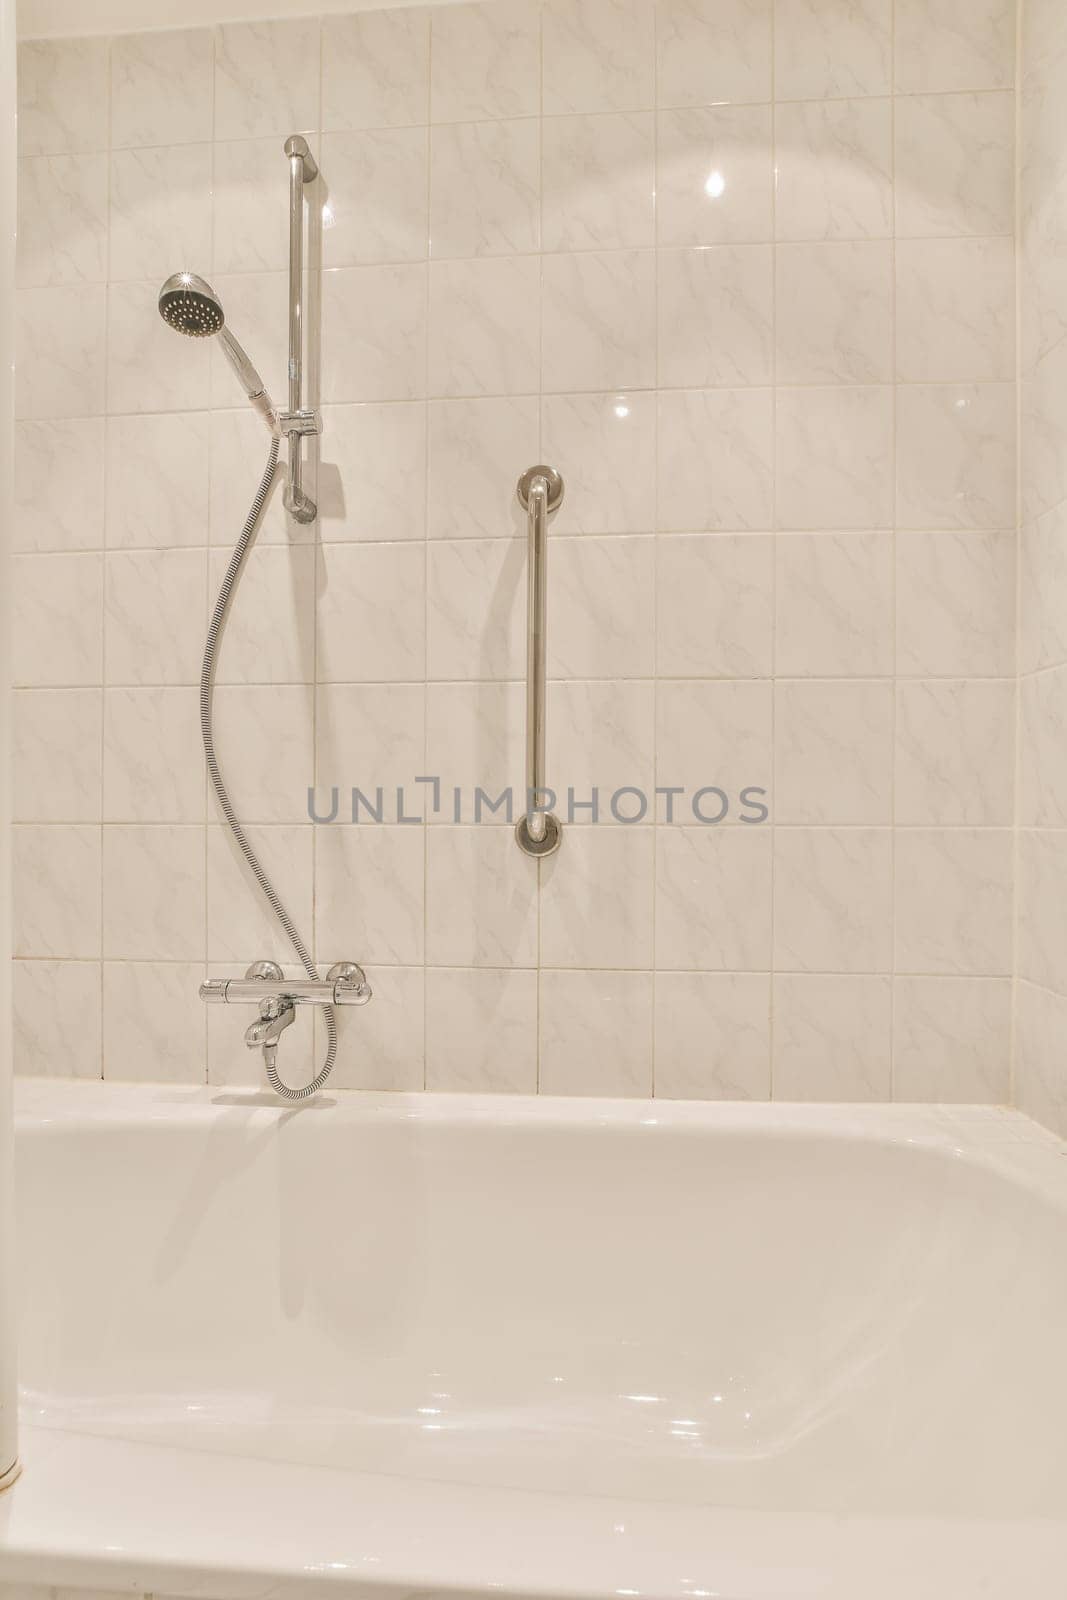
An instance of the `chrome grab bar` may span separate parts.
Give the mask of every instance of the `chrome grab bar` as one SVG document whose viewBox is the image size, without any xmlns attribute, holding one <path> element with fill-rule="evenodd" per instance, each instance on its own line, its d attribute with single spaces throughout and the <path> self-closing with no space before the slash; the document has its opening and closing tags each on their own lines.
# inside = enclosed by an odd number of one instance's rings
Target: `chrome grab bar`
<svg viewBox="0 0 1067 1600">
<path fill-rule="evenodd" d="M 538 465 L 527 470 L 518 481 L 517 496 L 528 515 L 527 590 L 526 807 L 514 830 L 519 847 L 528 855 L 541 857 L 553 854 L 561 844 L 562 825 L 554 813 L 544 810 L 546 726 L 545 705 L 546 689 L 547 526 L 549 514 L 557 509 L 563 498 L 564 486 L 561 476 L 553 467 Z"/>
<path fill-rule="evenodd" d="M 303 488 L 302 438 L 322 431 L 318 413 L 303 407 L 303 243 L 304 187 L 317 178 L 319 170 L 303 136 L 293 135 L 286 140 L 284 148 L 290 171 L 289 302 L 288 399 L 290 408 L 279 416 L 280 430 L 288 439 L 288 480 L 283 498 L 287 510 L 300 524 L 314 521 L 318 508 Z"/>
</svg>

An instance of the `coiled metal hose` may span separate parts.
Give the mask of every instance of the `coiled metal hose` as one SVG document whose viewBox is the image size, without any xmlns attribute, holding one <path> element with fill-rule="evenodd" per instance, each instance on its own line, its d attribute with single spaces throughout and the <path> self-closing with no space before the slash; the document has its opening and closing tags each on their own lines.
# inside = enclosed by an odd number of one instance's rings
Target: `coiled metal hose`
<svg viewBox="0 0 1067 1600">
<path fill-rule="evenodd" d="M 318 980 L 319 974 L 292 919 L 251 846 L 236 815 L 220 771 L 214 749 L 212 700 L 219 642 L 225 618 L 247 556 L 254 543 L 262 511 L 271 489 L 278 463 L 279 441 L 272 437 L 268 462 L 216 599 L 205 646 L 200 681 L 200 722 L 205 757 L 214 792 L 234 839 L 310 980 Z M 303 1088 L 292 1089 L 279 1078 L 272 1050 L 264 1053 L 268 1078 L 275 1093 L 290 1101 L 302 1101 L 318 1093 L 333 1069 L 338 1042 L 334 1005 L 324 1007 L 328 1042 L 325 1060 L 316 1077 Z"/>
</svg>

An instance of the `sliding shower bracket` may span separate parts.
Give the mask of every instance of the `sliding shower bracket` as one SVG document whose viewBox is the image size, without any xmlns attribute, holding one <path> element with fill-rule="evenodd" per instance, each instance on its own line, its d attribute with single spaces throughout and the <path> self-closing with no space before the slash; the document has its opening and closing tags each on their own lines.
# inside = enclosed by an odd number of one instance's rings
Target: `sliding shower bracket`
<svg viewBox="0 0 1067 1600">
<path fill-rule="evenodd" d="M 317 516 L 316 504 L 303 488 L 302 439 L 322 432 L 318 413 L 304 405 L 303 350 L 303 244 L 305 187 L 317 179 L 319 170 L 304 136 L 293 134 L 285 142 L 284 151 L 289 163 L 290 177 L 289 237 L 289 294 L 288 409 L 279 416 L 281 432 L 288 442 L 288 480 L 283 498 L 286 508 L 298 523 L 311 523 Z"/>
</svg>

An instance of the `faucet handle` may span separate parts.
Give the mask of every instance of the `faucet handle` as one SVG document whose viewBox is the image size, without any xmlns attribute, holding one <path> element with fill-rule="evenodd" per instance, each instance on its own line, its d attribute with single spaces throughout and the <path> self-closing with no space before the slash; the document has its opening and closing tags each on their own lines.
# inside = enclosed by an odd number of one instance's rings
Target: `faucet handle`
<svg viewBox="0 0 1067 1600">
<path fill-rule="evenodd" d="M 246 980 L 257 979 L 277 983 L 283 981 L 283 970 L 279 964 L 271 960 L 260 960 L 252 964 L 245 973 Z"/>
<path fill-rule="evenodd" d="M 362 969 L 357 963 L 342 961 L 331 966 L 327 973 L 327 982 L 333 982 L 335 995 L 339 999 L 344 995 L 347 1004 L 366 1004 L 372 997 L 372 990 Z"/>
</svg>

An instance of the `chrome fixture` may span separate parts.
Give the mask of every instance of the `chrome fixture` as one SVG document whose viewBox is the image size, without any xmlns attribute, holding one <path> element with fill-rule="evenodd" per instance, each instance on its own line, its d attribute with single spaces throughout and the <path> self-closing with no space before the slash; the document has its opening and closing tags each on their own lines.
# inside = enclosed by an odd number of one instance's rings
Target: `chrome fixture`
<svg viewBox="0 0 1067 1600">
<path fill-rule="evenodd" d="M 292 134 L 283 145 L 290 171 L 289 202 L 288 410 L 277 411 L 252 361 L 226 326 L 221 300 L 206 280 L 192 272 L 181 271 L 168 278 L 159 292 L 158 309 L 165 322 L 179 333 L 191 337 L 217 337 L 250 402 L 262 416 L 275 437 L 288 440 L 288 478 L 282 499 L 288 512 L 298 523 L 310 523 L 316 519 L 317 507 L 303 487 L 302 439 L 322 433 L 320 412 L 305 404 L 303 361 L 303 239 L 305 186 L 315 181 L 320 173 L 304 137 Z"/>
<path fill-rule="evenodd" d="M 303 391 L 303 226 L 305 186 L 315 181 L 319 170 L 303 137 L 295 134 L 286 139 L 284 150 L 289 162 L 290 180 L 289 291 L 288 410 L 281 417 L 282 429 L 288 439 L 288 480 L 284 495 L 284 505 L 297 522 L 308 523 L 315 519 L 318 508 L 302 487 L 302 438 L 322 432 L 318 413 L 305 407 Z"/>
<path fill-rule="evenodd" d="M 202 1000 L 209 1003 L 250 1004 L 258 1007 L 259 1017 L 245 1031 L 245 1044 L 250 1049 L 262 1048 L 269 1077 L 276 1076 L 276 1055 L 281 1033 L 295 1021 L 296 1006 L 314 1004 L 331 1008 L 336 1005 L 364 1006 L 373 996 L 362 968 L 351 962 L 338 962 L 328 970 L 326 979 L 286 980 L 278 963 L 267 960 L 257 962 L 248 968 L 244 979 L 208 980 L 201 984 L 199 992 Z"/>
<path fill-rule="evenodd" d="M 200 998 L 209 1003 L 262 1005 L 272 997 L 292 1005 L 364 1005 L 373 995 L 361 966 L 351 962 L 339 962 L 330 968 L 325 979 L 286 979 L 280 966 L 271 960 L 253 963 L 243 979 L 209 979 L 200 985 Z"/>
<path fill-rule="evenodd" d="M 159 313 L 168 326 L 184 336 L 198 338 L 216 336 L 249 401 L 262 417 L 275 436 L 281 432 L 280 419 L 262 379 L 244 349 L 226 326 L 221 300 L 206 280 L 194 273 L 183 271 L 170 276 L 162 286 L 158 299 Z"/>
<path fill-rule="evenodd" d="M 372 994 L 360 969 L 345 964 L 342 970 L 334 969 L 323 984 L 309 951 L 289 913 L 249 841 L 233 807 L 218 764 L 214 746 L 213 697 L 217 657 L 222 630 L 243 566 L 253 545 L 262 511 L 270 492 L 278 463 L 279 439 L 273 435 L 265 469 L 218 593 L 205 644 L 200 683 L 200 716 L 203 747 L 214 794 L 236 844 L 300 962 L 309 983 L 288 983 L 280 991 L 281 969 L 271 962 L 256 963 L 243 980 L 224 982 L 210 980 L 201 986 L 200 995 L 206 1001 L 229 1001 L 248 997 L 261 1003 L 260 1022 L 274 1026 L 254 1027 L 245 1034 L 249 1048 L 262 1046 L 265 1069 L 272 1089 L 283 1099 L 298 1102 L 309 1098 L 319 1091 L 332 1071 L 337 1051 L 336 1004 L 365 1003 Z M 282 1080 L 275 1064 L 280 1033 L 294 1020 L 294 1005 L 307 1002 L 309 985 L 315 1002 L 323 1005 L 328 1044 L 324 1063 L 310 1083 L 296 1090 Z M 257 984 L 250 996 L 239 996 L 241 982 Z M 269 992 L 258 986 L 265 982 L 274 986 Z"/>
<path fill-rule="evenodd" d="M 556 815 L 542 807 L 545 796 L 547 535 L 548 516 L 560 506 L 565 488 L 560 474 L 552 467 L 540 465 L 528 469 L 518 480 L 517 497 L 527 513 L 528 533 L 527 558 L 527 653 L 526 810 L 515 826 L 515 837 L 522 851 L 537 858 L 551 855 L 561 847 L 562 825 Z"/>
<path fill-rule="evenodd" d="M 307 979 L 282 985 L 282 971 L 274 962 L 257 962 L 240 982 L 208 980 L 199 991 L 205 1001 L 252 999 L 260 1008 L 259 1020 L 245 1032 L 248 1048 L 262 1048 L 268 1079 L 276 1094 L 289 1101 L 303 1101 L 318 1092 L 332 1071 L 337 1051 L 336 1004 L 364 1004 L 372 995 L 362 971 L 348 962 L 332 968 L 327 980 L 321 981 L 309 951 L 238 820 L 219 767 L 214 746 L 213 697 L 218 650 L 226 617 L 277 471 L 281 438 L 289 440 L 289 476 L 283 503 L 297 522 L 308 523 L 316 517 L 316 506 L 302 488 L 301 438 L 322 431 L 318 413 L 303 406 L 303 312 L 303 190 L 319 173 L 305 140 L 296 134 L 284 143 L 290 166 L 289 409 L 279 414 L 251 360 L 226 326 L 221 299 L 204 279 L 190 272 L 179 272 L 163 283 L 158 300 L 159 315 L 176 331 L 188 337 L 217 337 L 249 400 L 266 422 L 272 434 L 268 461 L 221 585 L 208 630 L 200 677 L 200 722 L 205 758 L 215 797 L 239 851 L 290 942 Z M 286 1085 L 277 1073 L 276 1058 L 280 1035 L 294 1021 L 296 1004 L 322 1003 L 328 1044 L 324 1063 L 312 1081 L 298 1090 Z M 241 984 L 253 984 L 252 995 L 238 996 Z"/>
</svg>

